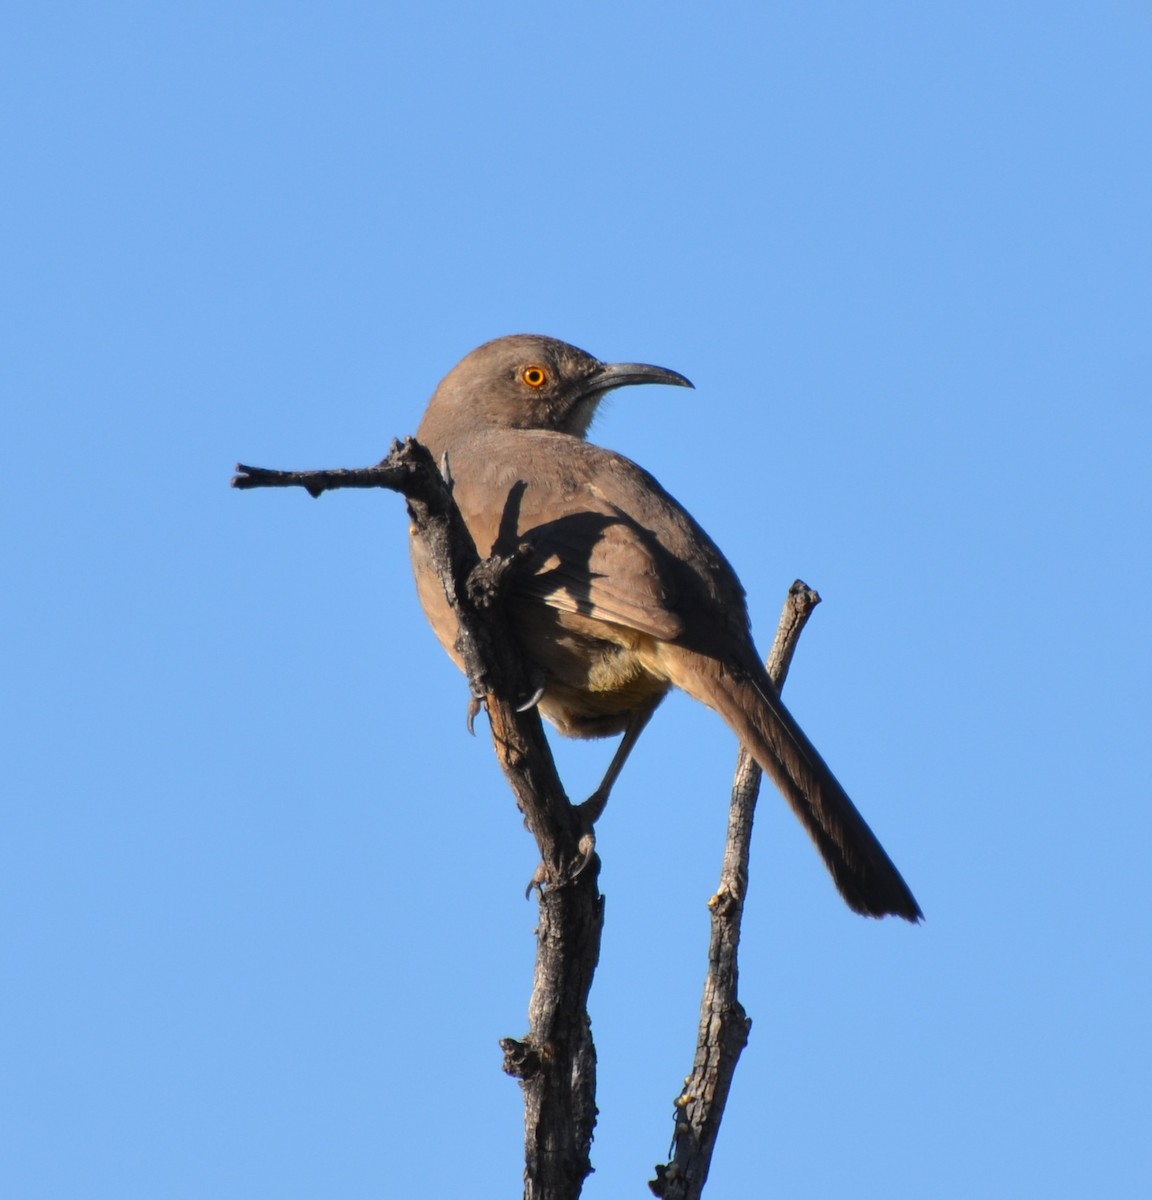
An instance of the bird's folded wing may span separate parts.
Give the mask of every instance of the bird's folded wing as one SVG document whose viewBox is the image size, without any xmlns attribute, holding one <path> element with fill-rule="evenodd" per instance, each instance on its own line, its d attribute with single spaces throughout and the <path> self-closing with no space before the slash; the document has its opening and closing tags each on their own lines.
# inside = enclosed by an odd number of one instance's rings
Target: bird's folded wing
<svg viewBox="0 0 1152 1200">
<path fill-rule="evenodd" d="M 683 620 L 676 614 L 675 583 L 667 569 L 661 569 L 661 560 L 666 557 L 653 535 L 619 514 L 588 511 L 571 514 L 524 531 L 524 537 L 533 549 L 534 567 L 514 584 L 515 593 L 543 601 L 553 608 L 607 621 L 665 640 L 673 640 L 683 632 Z"/>
<path fill-rule="evenodd" d="M 608 622 L 669 642 L 686 634 L 686 613 L 693 614 L 692 639 L 710 645 L 715 635 L 747 641 L 747 620 L 743 590 L 723 555 L 686 512 L 647 472 L 622 456 L 568 436 L 544 431 L 518 431 L 513 466 L 488 479 L 483 490 L 470 487 L 470 480 L 484 472 L 460 470 L 455 496 L 482 552 L 508 552 L 520 545 L 530 546 L 531 562 L 512 584 L 514 593 L 560 610 Z M 498 446 L 489 447 L 481 440 L 467 446 L 468 456 L 488 456 L 487 464 L 499 463 Z M 493 504 L 492 487 L 500 489 L 501 503 Z"/>
</svg>

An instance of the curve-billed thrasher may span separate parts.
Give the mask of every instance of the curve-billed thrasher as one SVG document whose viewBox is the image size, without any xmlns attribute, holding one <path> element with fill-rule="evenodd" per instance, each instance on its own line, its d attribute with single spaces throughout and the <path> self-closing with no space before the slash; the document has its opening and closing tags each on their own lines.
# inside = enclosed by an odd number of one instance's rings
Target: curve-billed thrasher
<svg viewBox="0 0 1152 1200">
<path fill-rule="evenodd" d="M 556 339 L 522 334 L 489 342 L 468 355 L 445 377 L 432 397 L 417 435 L 439 461 L 446 456 L 455 498 L 482 557 L 528 545 L 530 558 L 510 583 L 509 613 L 526 657 L 544 679 L 539 710 L 567 736 L 596 737 L 624 733 L 621 746 L 589 807 L 598 812 L 636 738 L 673 684 L 718 712 L 777 784 L 813 839 L 846 903 L 860 914 L 921 919 L 920 907 L 874 835 L 781 700 L 752 642 L 744 592 L 731 566 L 697 522 L 648 474 L 628 459 L 583 440 L 597 406 L 609 389 L 648 382 L 692 386 L 683 375 L 641 364 L 606 364 Z M 420 600 L 438 638 L 459 666 L 456 618 L 419 540 L 412 539 L 413 564 Z"/>
</svg>

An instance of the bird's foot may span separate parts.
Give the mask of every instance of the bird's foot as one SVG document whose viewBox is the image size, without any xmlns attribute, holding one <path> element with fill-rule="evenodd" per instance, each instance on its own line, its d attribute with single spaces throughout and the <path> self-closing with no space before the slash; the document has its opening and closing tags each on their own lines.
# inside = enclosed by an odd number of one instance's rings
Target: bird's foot
<svg viewBox="0 0 1152 1200">
<path fill-rule="evenodd" d="M 575 880 L 587 869 L 596 852 L 595 822 L 602 816 L 608 797 L 608 790 L 602 786 L 585 801 L 574 808 L 580 825 L 580 834 L 577 846 L 579 855 L 567 872 L 568 881 Z"/>
<path fill-rule="evenodd" d="M 567 881 L 571 882 L 578 878 L 589 866 L 595 856 L 596 842 L 594 831 L 590 827 L 580 839 L 578 844 L 579 858 L 570 866 L 567 876 Z"/>
<path fill-rule="evenodd" d="M 542 894 L 546 885 L 551 886 L 553 882 L 551 876 L 551 872 L 542 860 L 537 867 L 525 890 L 525 899 L 529 898 L 534 889 L 538 894 Z"/>
<path fill-rule="evenodd" d="M 557 872 L 541 860 L 525 891 L 526 898 L 535 890 L 540 893 L 547 887 L 551 888 L 572 883 L 586 871 L 594 859 L 596 851 L 596 842 L 594 823 L 603 811 L 607 797 L 595 792 L 587 801 L 574 807 L 581 829 L 577 844 L 576 858 Z"/>
</svg>

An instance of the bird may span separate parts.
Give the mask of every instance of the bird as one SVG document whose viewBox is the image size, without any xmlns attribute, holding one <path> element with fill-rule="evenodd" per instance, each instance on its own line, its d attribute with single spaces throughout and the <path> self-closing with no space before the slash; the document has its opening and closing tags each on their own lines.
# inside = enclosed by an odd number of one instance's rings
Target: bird
<svg viewBox="0 0 1152 1200">
<path fill-rule="evenodd" d="M 457 505 L 482 557 L 519 550 L 525 556 L 509 582 L 505 606 L 514 638 L 541 685 L 536 704 L 562 735 L 584 738 L 623 735 L 603 782 L 587 803 L 595 820 L 638 737 L 667 693 L 676 686 L 720 715 L 783 795 L 813 841 L 846 905 L 861 915 L 922 920 L 921 907 L 869 826 L 783 702 L 753 642 L 744 589 L 731 565 L 701 526 L 644 468 L 586 437 L 603 396 L 617 388 L 639 385 L 694 386 L 677 371 L 641 363 L 608 363 L 556 338 L 522 333 L 490 340 L 465 356 L 436 387 L 415 435 L 446 469 Z M 420 538 L 413 532 L 410 549 L 419 600 L 438 640 L 462 670 L 456 617 Z"/>
</svg>

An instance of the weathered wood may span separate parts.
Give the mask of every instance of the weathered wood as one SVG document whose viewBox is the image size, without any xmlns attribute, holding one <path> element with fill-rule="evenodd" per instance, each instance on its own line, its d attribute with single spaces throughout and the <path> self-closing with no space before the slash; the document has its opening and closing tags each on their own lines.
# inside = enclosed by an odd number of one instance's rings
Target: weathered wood
<svg viewBox="0 0 1152 1200">
<path fill-rule="evenodd" d="M 656 1177 L 648 1186 L 661 1200 L 699 1200 L 704 1187 L 736 1066 L 747 1041 L 752 1022 L 738 999 L 738 951 L 743 910 L 747 892 L 751 836 L 762 771 L 747 751 L 741 746 L 731 796 L 727 838 L 718 889 L 709 902 L 711 925 L 708 961 L 693 1069 L 675 1103 L 675 1126 L 671 1161 L 656 1166 Z M 798 579 L 789 592 L 766 666 L 778 689 L 783 686 L 800 633 L 821 597 Z"/>
<path fill-rule="evenodd" d="M 404 494 L 416 535 L 423 539 L 459 621 L 461 651 L 473 693 L 489 714 L 496 753 L 527 825 L 536 839 L 541 861 L 535 880 L 540 910 L 537 937 L 537 956 L 527 1035 L 522 1039 L 503 1039 L 504 1069 L 521 1081 L 525 1102 L 525 1200 L 576 1200 L 591 1169 L 590 1152 L 595 1119 L 596 1056 L 586 1004 L 598 960 L 604 905 L 597 884 L 599 869 L 584 816 L 565 796 L 533 699 L 538 686 L 528 675 L 502 610 L 504 585 L 517 568 L 517 556 L 482 561 L 451 495 L 451 488 L 424 447 L 409 438 L 376 466 L 357 470 L 289 472 L 239 465 L 231 484 L 239 489 L 300 486 L 316 497 L 331 489 L 381 487 Z"/>
</svg>

